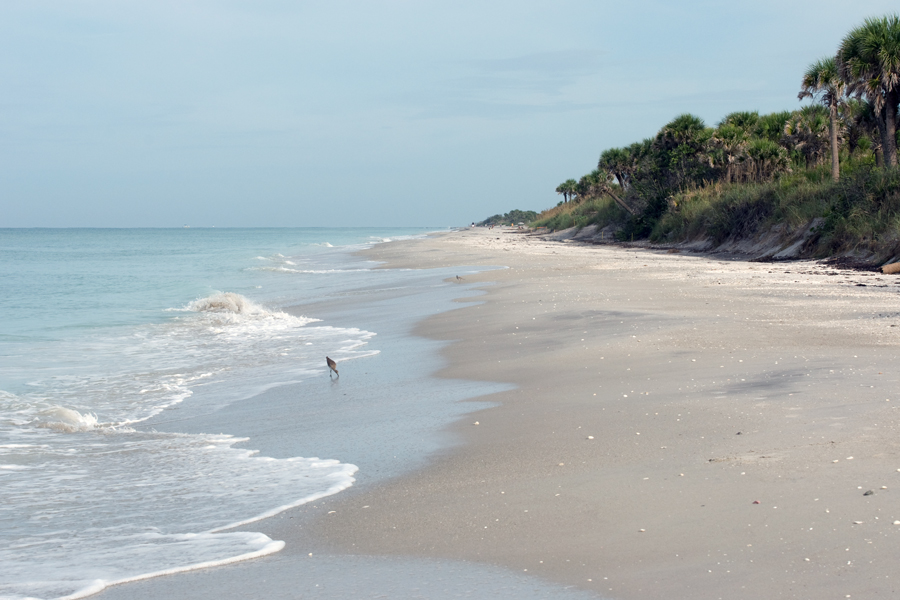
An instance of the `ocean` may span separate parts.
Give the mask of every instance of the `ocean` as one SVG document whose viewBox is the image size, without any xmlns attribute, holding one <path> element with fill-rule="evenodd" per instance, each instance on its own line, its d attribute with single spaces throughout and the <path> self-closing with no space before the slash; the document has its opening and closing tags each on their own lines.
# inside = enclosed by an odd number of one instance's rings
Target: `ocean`
<svg viewBox="0 0 900 600">
<path fill-rule="evenodd" d="M 266 440 L 263 427 L 255 440 L 204 427 L 228 408 L 275 388 L 297 387 L 301 414 L 304 382 L 329 382 L 325 354 L 343 366 L 378 356 L 377 332 L 333 323 L 292 307 L 331 301 L 345 306 L 345 321 L 362 309 L 376 291 L 405 290 L 401 295 L 415 294 L 408 280 L 422 276 L 413 271 L 378 270 L 352 253 L 375 243 L 426 234 L 422 229 L 10 229 L 0 231 L 0 466 L 0 598 L 76 598 L 92 594 L 113 583 L 277 553 L 284 544 L 262 534 L 229 530 L 352 486 L 359 468 L 342 456 L 284 456 L 285 445 Z M 440 443 L 429 441 L 403 448 L 381 445 L 383 460 L 357 446 L 356 458 L 371 456 L 384 476 L 406 470 Z M 354 435 L 345 418 L 316 407 L 315 430 L 304 441 Z M 460 411 L 429 414 L 427 427 L 436 430 Z M 437 273 L 424 285 L 457 293 Z M 452 392 L 459 399 L 476 390 Z M 178 420 L 191 422 L 179 431 Z"/>
</svg>

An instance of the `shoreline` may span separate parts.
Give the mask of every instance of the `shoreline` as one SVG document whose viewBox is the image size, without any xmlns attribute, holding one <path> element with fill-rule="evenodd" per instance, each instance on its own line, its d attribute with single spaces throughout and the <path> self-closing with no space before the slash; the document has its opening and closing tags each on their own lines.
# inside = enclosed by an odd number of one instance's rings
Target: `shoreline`
<svg viewBox="0 0 900 600">
<path fill-rule="evenodd" d="M 176 419 L 149 423 L 153 428 L 182 433 L 215 430 L 243 439 L 238 446 L 260 452 L 261 456 L 280 458 L 321 456 L 360 466 L 354 485 L 339 494 L 363 495 L 372 485 L 427 467 L 431 455 L 460 442 L 446 431 L 447 425 L 474 410 L 488 406 L 480 397 L 509 387 L 489 382 L 437 380 L 431 376 L 445 363 L 438 352 L 447 342 L 424 339 L 410 333 L 417 322 L 431 315 L 456 308 L 452 300 L 471 294 L 453 280 L 454 270 L 376 270 L 368 262 L 362 284 L 318 301 L 283 308 L 286 313 L 319 317 L 325 325 L 375 332 L 370 345 L 377 353 L 339 364 L 342 378 L 313 377 L 288 385 L 274 386 L 253 397 L 212 409 L 202 403 L 185 405 Z M 331 495 L 245 525 L 229 528 L 228 532 L 261 533 L 285 546 L 281 553 L 220 567 L 184 570 L 173 576 L 112 585 L 100 592 L 97 598 L 153 598 L 164 596 L 208 598 L 244 598 L 259 592 L 254 586 L 262 580 L 268 598 L 292 598 L 314 593 L 323 598 L 358 597 L 376 593 L 371 586 L 380 581 L 378 593 L 392 597 L 408 597 L 412 590 L 396 586 L 396 581 L 420 579 L 423 586 L 435 570 L 452 573 L 440 598 L 455 598 L 473 584 L 503 598 L 543 598 L 560 596 L 553 586 L 495 568 L 447 561 L 402 560 L 323 555 L 313 547 L 314 541 L 302 532 L 310 521 L 328 514 L 327 506 Z M 359 582 L 355 589 L 342 579 L 351 567 Z M 404 578 L 384 574 L 402 568 Z M 541 588 L 541 595 L 529 596 L 529 590 Z M 566 592 L 565 598 L 575 600 L 579 597 Z"/>
<path fill-rule="evenodd" d="M 110 589 L 99 598 L 152 598 L 160 594 L 239 598 L 232 586 L 264 575 L 267 596 L 296 598 L 279 585 L 296 584 L 309 561 L 369 565 L 352 574 L 365 587 L 375 561 L 394 578 L 439 565 L 467 565 L 453 577 L 487 568 L 489 577 L 516 574 L 554 583 L 537 597 L 568 597 L 573 588 L 611 598 L 889 597 L 893 592 L 893 558 L 900 554 L 900 510 L 892 506 L 891 489 L 900 485 L 896 375 L 890 372 L 900 340 L 900 312 L 890 310 L 899 289 L 892 278 L 869 273 L 843 272 L 809 261 L 772 264 L 638 249 L 554 243 L 496 232 L 464 230 L 418 240 L 384 243 L 362 253 L 393 268 L 505 265 L 509 268 L 461 275 L 483 295 L 457 301 L 461 307 L 420 320 L 413 334 L 442 342 L 445 365 L 433 377 L 514 384 L 516 388 L 471 400 L 499 404 L 464 416 L 447 429 L 461 442 L 429 456 L 424 467 L 381 483 L 357 487 L 255 524 L 252 528 L 288 544 L 272 558 Z"/>
<path fill-rule="evenodd" d="M 415 332 L 434 339 L 457 340 L 442 352 L 451 364 L 436 376 L 515 383 L 518 388 L 484 398 L 501 403 L 451 427 L 466 443 L 436 458 L 428 468 L 370 490 L 363 500 L 339 496 L 330 504 L 336 515 L 313 523 L 311 529 L 329 551 L 481 561 L 617 598 L 661 598 L 689 594 L 695 598 L 841 597 L 867 590 L 868 597 L 892 594 L 891 559 L 900 554 L 900 511 L 891 504 L 892 487 L 900 485 L 896 377 L 891 371 L 900 337 L 900 313 L 891 310 L 898 288 L 894 279 L 871 273 L 837 271 L 818 262 L 752 263 L 720 257 L 661 253 L 654 250 L 573 246 L 478 230 L 380 246 L 365 253 L 391 267 L 504 264 L 510 268 L 481 274 L 470 279 L 490 283 L 476 306 L 428 318 Z"/>
</svg>

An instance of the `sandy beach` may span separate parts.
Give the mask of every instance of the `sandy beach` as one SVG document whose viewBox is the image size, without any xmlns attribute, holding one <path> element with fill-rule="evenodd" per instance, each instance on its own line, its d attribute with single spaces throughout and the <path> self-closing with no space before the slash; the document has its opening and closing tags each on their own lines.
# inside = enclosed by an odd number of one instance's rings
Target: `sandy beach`
<svg viewBox="0 0 900 600">
<path fill-rule="evenodd" d="M 460 267 L 461 282 L 484 292 L 418 324 L 416 335 L 449 342 L 438 377 L 514 384 L 516 388 L 481 398 L 496 405 L 468 415 L 450 428 L 456 442 L 419 470 L 378 485 L 357 487 L 254 525 L 254 529 L 288 544 L 276 558 L 109 589 L 98 598 L 152 597 L 163 590 L 178 597 L 199 597 L 223 582 L 254 577 L 273 564 L 281 565 L 278 578 L 269 570 L 269 592 L 286 580 L 309 552 L 393 560 L 465 561 L 505 569 L 614 599 L 895 598 L 900 547 L 900 454 L 896 359 L 900 336 L 897 277 L 838 269 L 814 262 L 754 263 L 732 258 L 643 249 L 550 242 L 509 230 L 477 229 L 375 246 L 365 254 L 391 268 Z M 465 266 L 507 267 L 469 275 Z"/>
<path fill-rule="evenodd" d="M 503 264 L 510 268 L 478 275 L 488 293 L 479 304 L 430 319 L 419 327 L 420 335 L 457 341 L 445 352 L 450 364 L 440 375 L 516 383 L 518 389 L 494 396 L 503 406 L 480 412 L 456 427 L 466 443 L 425 470 L 343 503 L 339 496 L 314 530 L 336 549 L 356 553 L 416 555 L 486 561 L 620 598 L 795 598 L 891 597 L 897 592 L 896 558 L 900 555 L 900 466 L 896 356 L 900 335 L 896 280 L 890 276 L 835 270 L 816 263 L 757 263 L 643 250 L 548 243 L 495 229 L 463 232 L 426 241 L 381 245 L 368 253 L 392 266 L 426 267 L 451 264 Z"/>
</svg>

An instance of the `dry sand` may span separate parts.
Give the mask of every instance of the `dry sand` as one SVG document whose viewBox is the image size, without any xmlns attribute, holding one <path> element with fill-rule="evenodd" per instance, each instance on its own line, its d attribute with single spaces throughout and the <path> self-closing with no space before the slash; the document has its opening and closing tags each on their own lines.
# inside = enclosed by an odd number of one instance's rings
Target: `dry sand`
<svg viewBox="0 0 900 600">
<path fill-rule="evenodd" d="M 420 324 L 418 334 L 455 342 L 444 352 L 449 363 L 439 376 L 512 382 L 518 389 L 492 396 L 501 406 L 477 412 L 454 427 L 465 443 L 438 456 L 426 469 L 366 491 L 339 495 L 318 507 L 322 515 L 302 535 L 314 534 L 328 551 L 358 554 L 423 556 L 486 562 L 622 599 L 888 598 L 900 594 L 900 420 L 896 365 L 900 338 L 900 289 L 894 276 L 836 270 L 814 262 L 756 263 L 658 251 L 547 242 L 511 231 L 478 229 L 422 240 L 382 244 L 367 253 L 390 267 L 503 264 L 507 269 L 462 276 L 467 283 L 485 282 L 486 296 Z M 292 543 L 289 527 L 269 534 Z"/>
</svg>

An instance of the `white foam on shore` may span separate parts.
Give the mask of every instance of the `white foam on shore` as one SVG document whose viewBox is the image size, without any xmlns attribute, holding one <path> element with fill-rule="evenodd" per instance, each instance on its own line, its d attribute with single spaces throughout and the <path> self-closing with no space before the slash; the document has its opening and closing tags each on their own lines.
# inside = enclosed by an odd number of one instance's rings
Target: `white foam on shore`
<svg viewBox="0 0 900 600">
<path fill-rule="evenodd" d="M 7 392 L 0 390 L 0 525 L 8 544 L 0 549 L 0 598 L 82 598 L 115 584 L 244 560 L 278 551 L 284 545 L 263 535 L 234 529 L 345 489 L 354 483 L 355 465 L 313 458 L 269 458 L 247 449 L 254 441 L 223 435 L 159 433 L 148 429 L 147 419 L 171 422 L 196 417 L 278 386 L 320 375 L 326 385 L 324 354 L 341 362 L 378 353 L 367 346 L 374 333 L 359 329 L 324 326 L 316 320 L 271 308 L 312 301 L 356 289 L 357 282 L 375 279 L 367 262 L 347 258 L 349 252 L 398 237 L 386 231 L 382 237 L 355 236 L 349 244 L 338 235 L 312 249 L 295 240 L 276 246 L 255 243 L 210 254 L 198 262 L 177 243 L 159 255 L 138 244 L 140 261 L 118 262 L 117 279 L 104 270 L 122 242 L 93 250 L 86 272 L 105 274 L 87 288 L 72 286 L 58 293 L 65 301 L 38 305 L 47 314 L 60 315 L 45 327 L 40 310 L 22 313 L 33 321 L 31 329 L 19 325 L 24 351 L 0 369 Z M 313 418 L 344 431 L 326 403 Z M 49 298 L 58 292 L 47 280 L 40 297 Z M 210 293 L 210 281 L 227 287 Z M 76 310 L 78 318 L 64 318 L 66 310 Z M 243 410 L 243 418 L 266 419 Z M 201 278 L 194 275 L 198 264 L 205 269 Z M 306 454 L 305 449 L 276 455 Z"/>
<path fill-rule="evenodd" d="M 321 355 L 325 349 L 337 359 L 346 360 L 375 353 L 361 349 L 375 334 L 360 329 L 310 325 L 319 320 L 268 309 L 238 294 L 221 292 L 193 301 L 176 310 L 180 315 L 161 324 L 150 324 L 112 335 L 104 332 L 86 340 L 56 343 L 54 350 L 59 364 L 51 377 L 32 382 L 29 393 L 18 397 L 0 392 L 0 420 L 5 415 L 17 423 L 69 431 L 128 426 L 148 419 L 190 397 L 199 386 L 208 389 L 218 388 L 223 399 L 232 400 L 253 395 L 274 381 L 298 381 L 324 371 Z"/>
<path fill-rule="evenodd" d="M 280 544 L 259 533 L 226 531 L 351 487 L 357 467 L 336 461 L 313 458 L 272 459 L 233 445 L 249 440 L 225 435 L 195 435 L 133 432 L 123 434 L 95 431 L 73 454 L 68 447 L 42 452 L 40 469 L 26 473 L 15 470 L 5 474 L 0 499 L 5 509 L 0 518 L 0 526 L 11 543 L 0 549 L 0 597 L 11 599 L 81 597 L 94 593 L 105 585 L 242 560 L 281 549 Z M 0 453 L 1 463 L 15 465 L 21 458 L 36 458 L 19 448 Z"/>
<path fill-rule="evenodd" d="M 177 574 L 210 567 L 221 566 L 268 555 L 282 550 L 286 544 L 282 541 L 271 541 L 266 535 L 258 534 L 264 538 L 270 540 L 264 547 L 258 550 L 219 560 L 206 561 L 181 567 L 176 567 L 111 581 L 95 580 L 77 592 L 61 597 L 57 600 L 75 600 L 93 595 L 111 586 L 143 580 L 161 576 Z"/>
<path fill-rule="evenodd" d="M 107 585 L 241 560 L 277 551 L 281 545 L 260 534 L 226 531 L 351 487 L 356 466 L 315 458 L 268 458 L 234 445 L 249 440 L 225 435 L 194 435 L 135 431 L 134 427 L 200 391 L 222 404 L 250 397 L 280 382 L 297 382 L 324 371 L 324 353 L 343 361 L 377 353 L 364 347 L 374 334 L 360 329 L 313 325 L 317 320 L 266 308 L 238 294 L 221 292 L 191 301 L 166 322 L 98 333 L 87 339 L 57 342 L 54 349 L 58 364 L 47 378 L 34 380 L 21 395 L 0 391 L 0 506 L 0 528 L 9 544 L 0 548 L 0 599 L 85 597 Z"/>
<path fill-rule="evenodd" d="M 290 509 L 337 493 L 352 486 L 352 484 L 355 480 L 352 476 L 358 470 L 356 465 L 343 465 L 344 469 L 341 475 L 346 475 L 346 480 L 339 477 L 334 477 L 340 480 L 326 490 L 312 494 L 294 502 L 282 505 L 248 519 L 210 530 L 209 533 L 216 533 L 242 526 L 269 518 Z M 331 465 L 337 461 L 327 461 Z M 299 459 L 283 459 L 290 461 Z M 314 458 L 313 461 L 319 460 Z"/>
</svg>

